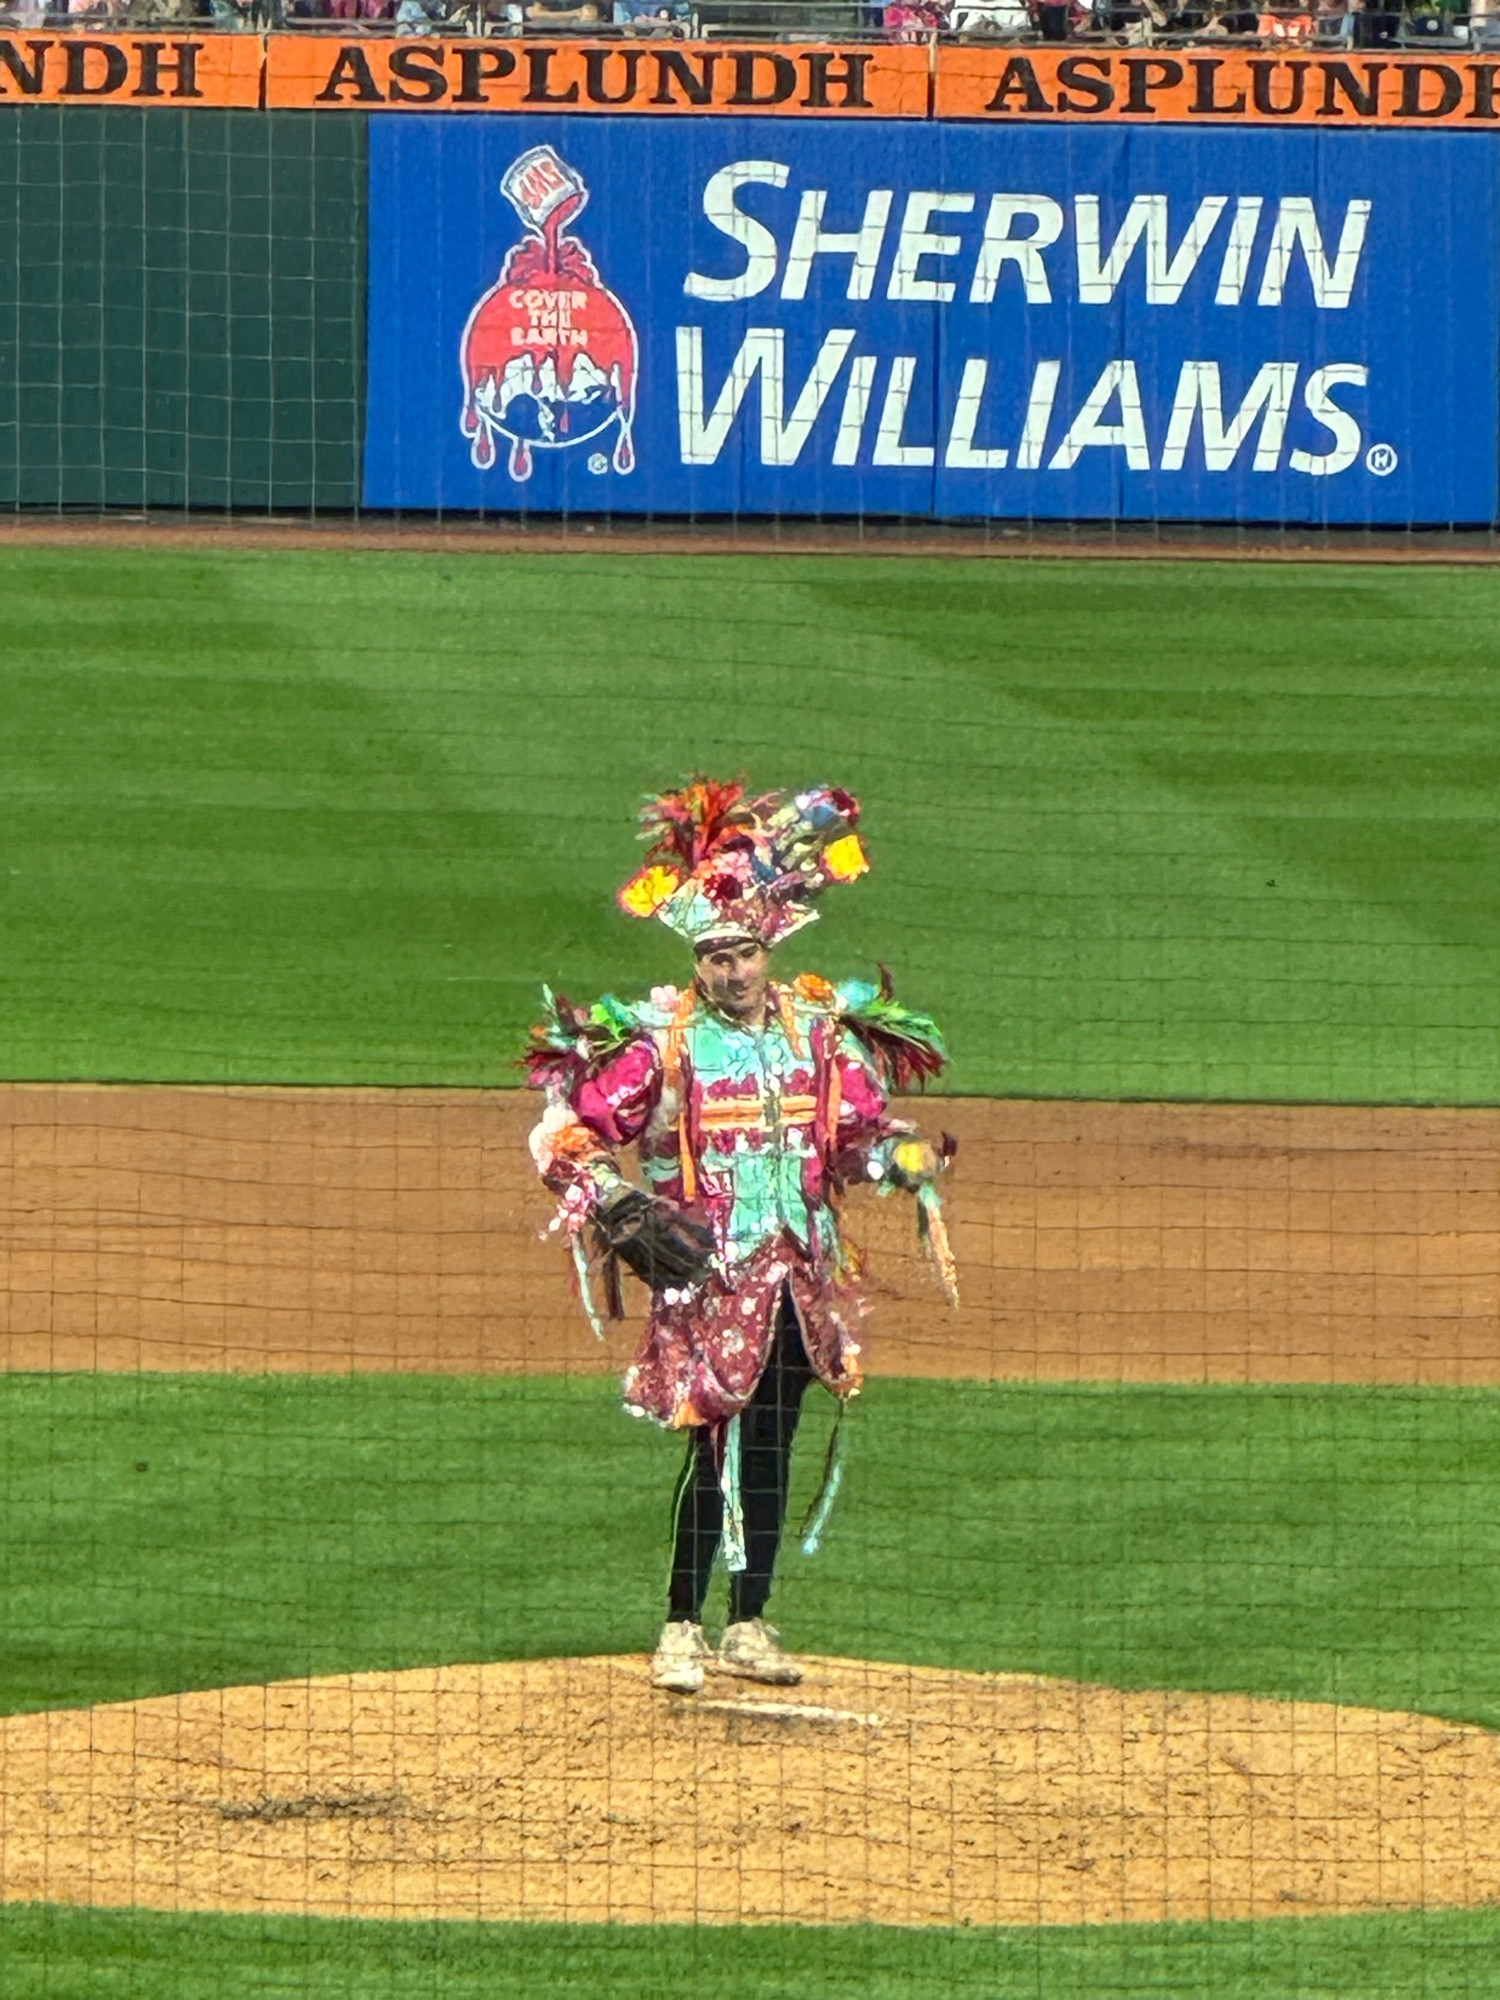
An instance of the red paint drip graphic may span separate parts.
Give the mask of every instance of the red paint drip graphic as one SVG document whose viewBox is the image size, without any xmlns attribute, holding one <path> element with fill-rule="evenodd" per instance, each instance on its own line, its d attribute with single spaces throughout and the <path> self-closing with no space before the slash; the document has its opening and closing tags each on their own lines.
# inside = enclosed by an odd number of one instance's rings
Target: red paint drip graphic
<svg viewBox="0 0 1500 2000">
<path fill-rule="evenodd" d="M 628 474 L 635 466 L 633 438 L 639 347 L 633 322 L 618 298 L 604 285 L 586 247 L 568 230 L 590 198 L 586 183 L 550 146 L 538 146 L 516 158 L 500 184 L 528 232 L 507 254 L 497 281 L 475 304 L 460 343 L 465 398 L 461 422 L 474 466 L 487 472 L 497 461 L 500 437 L 508 441 L 508 474 L 517 483 L 531 478 L 535 451 L 573 448 L 615 432 L 612 451 L 590 455 L 590 470 Z"/>
</svg>

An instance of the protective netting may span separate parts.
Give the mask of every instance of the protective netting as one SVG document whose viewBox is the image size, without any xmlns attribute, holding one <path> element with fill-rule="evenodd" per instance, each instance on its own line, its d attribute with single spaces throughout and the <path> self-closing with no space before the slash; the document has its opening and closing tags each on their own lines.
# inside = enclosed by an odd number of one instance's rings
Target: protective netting
<svg viewBox="0 0 1500 2000">
<path fill-rule="evenodd" d="M 1482 57 L 1178 50 L 1147 55 L 1107 39 L 1091 54 L 951 43 L 832 45 L 272 37 L 243 76 L 202 71 L 204 104 L 141 107 L 42 103 L 3 110 L 11 193 L 0 252 L 0 501 L 22 510 L 97 509 L 507 524 L 535 532 L 710 532 L 728 540 L 826 527 L 844 537 L 1063 535 L 1080 522 L 1125 537 L 1465 539 L 1487 546 L 1498 488 L 1493 261 L 1475 252 L 1496 233 L 1491 69 Z M 302 109 L 218 109 L 214 92 L 263 92 Z M 118 56 L 139 91 L 145 43 Z"/>
<path fill-rule="evenodd" d="M 872 126 L 706 117 L 649 143 L 623 116 L 380 121 L 345 112 L 28 107 L 0 112 L 10 208 L 0 479 L 18 509 L 153 516 L 7 531 L 0 987 L 0 1960 L 4 1993 L 140 2000 L 532 2000 L 537 1994 L 908 2000 L 1479 1995 L 1497 1947 L 1500 1103 L 1489 567 L 1389 562 L 1162 562 L 938 557 L 951 480 L 1000 495 L 950 529 L 1005 547 L 1034 517 L 996 481 L 1101 473 L 1122 536 L 1132 448 L 1167 477 L 1391 482 L 1369 466 L 1306 472 L 1309 370 L 1385 367 L 1394 297 L 1386 219 L 1458 146 L 1475 190 L 1468 219 L 1432 216 L 1425 258 L 1487 228 L 1487 164 L 1463 134 L 1359 134 L 1359 173 L 1303 135 L 1228 133 L 1168 187 L 1174 147 L 1115 134 L 1109 179 L 1063 187 L 1027 131 L 922 121 L 869 178 Z M 616 1164 L 730 1239 L 721 1182 L 741 1175 L 748 1207 L 835 1193 L 871 1309 L 852 1324 L 867 1380 L 843 1418 L 804 1362 L 848 1351 L 757 1266 L 752 1304 L 775 1340 L 737 1429 L 631 1421 L 620 1407 L 647 1300 L 633 1279 L 595 1339 L 566 1246 L 575 1166 L 610 1194 Z M 1494 451 L 1491 368 L 1459 438 L 1450 351 L 1471 294 L 1408 291 L 1397 459 L 1457 492 Z M 773 1004 L 698 1039 L 696 907 L 787 901 L 789 851 L 822 919 L 776 945 Z M 731 820 L 667 882 L 632 837 L 638 806 L 697 773 L 791 791 L 786 845 Z M 763 1610 L 784 1641 L 726 1633 L 787 1459 L 786 1529 Z M 1163 331 L 1178 282 L 1269 346 L 1209 360 Z M 876 1104 L 893 1046 L 936 1048 L 953 1058 L 932 1089 Z M 1043 348 L 954 346 L 998 300 Z M 604 383 L 542 378 L 533 329 L 597 361 Z M 702 1633 L 652 1654 L 714 1551 Z M 463 329 L 486 295 L 526 385 Z M 534 1022 L 566 1106 L 518 1087 Z M 943 1297 L 924 1188 L 939 1190 L 960 1299 Z M 545 430 L 584 401 L 602 471 Z M 924 479 L 926 554 L 881 479 Z M 692 476 L 691 506 L 627 509 L 646 482 Z M 296 528 L 194 525 L 211 512 L 294 514 Z M 627 1126 L 688 1081 L 636 1154 Z M 1370 387 L 1325 376 L 1326 416 Z M 625 465 L 628 355 L 643 357 Z M 602 1315 L 608 1261 L 581 1230 Z"/>
<path fill-rule="evenodd" d="M 90 108 L 37 105 L 0 113 L 4 253 L 0 255 L 0 321 L 5 329 L 0 378 L 0 503 L 9 508 L 56 510 L 344 511 L 356 505 L 362 423 L 364 147 L 363 121 L 282 119 L 205 108 Z"/>
</svg>

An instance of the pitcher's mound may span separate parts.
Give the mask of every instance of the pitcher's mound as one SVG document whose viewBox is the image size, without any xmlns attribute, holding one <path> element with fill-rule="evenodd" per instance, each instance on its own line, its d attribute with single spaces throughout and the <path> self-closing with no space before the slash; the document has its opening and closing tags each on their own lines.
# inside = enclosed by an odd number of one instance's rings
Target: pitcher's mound
<svg viewBox="0 0 1500 2000">
<path fill-rule="evenodd" d="M 1043 1679 L 816 1660 L 799 1690 L 767 1690 L 720 1678 L 695 1699 L 653 1694 L 640 1659 L 594 1658 L 446 1668 L 225 1690 L 7 1719 L 0 1726 L 1 1891 L 6 1899 L 356 1916 L 662 1922 L 1096 1923 L 1470 1904 L 1500 1899 L 1500 1736 L 1419 1716 L 1224 1696 L 1130 1692 Z"/>
</svg>

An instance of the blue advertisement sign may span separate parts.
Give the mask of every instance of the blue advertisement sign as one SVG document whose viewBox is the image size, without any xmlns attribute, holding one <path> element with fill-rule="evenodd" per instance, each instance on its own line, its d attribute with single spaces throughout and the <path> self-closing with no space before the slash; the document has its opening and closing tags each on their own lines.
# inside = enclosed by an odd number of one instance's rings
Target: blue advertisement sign
<svg viewBox="0 0 1500 2000">
<path fill-rule="evenodd" d="M 1496 294 L 1497 150 L 1488 134 L 887 123 L 414 114 L 370 121 L 368 412 L 364 496 L 367 507 L 491 511 L 1173 519 L 1365 524 L 1489 522 L 1496 514 L 1500 320 Z"/>
</svg>

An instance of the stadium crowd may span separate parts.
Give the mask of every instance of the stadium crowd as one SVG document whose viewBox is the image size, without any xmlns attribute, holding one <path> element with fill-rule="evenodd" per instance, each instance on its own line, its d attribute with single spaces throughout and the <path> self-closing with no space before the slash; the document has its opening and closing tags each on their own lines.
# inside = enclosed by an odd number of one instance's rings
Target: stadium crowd
<svg viewBox="0 0 1500 2000">
<path fill-rule="evenodd" d="M 201 30 L 297 29 L 386 34 L 657 36 L 924 42 L 951 40 L 1157 46 L 1228 43 L 1277 48 L 1500 48 L 1500 0 L 12 0 L 0 8 L 0 24 L 30 31 L 41 27 L 116 29 L 182 24 Z"/>
</svg>

